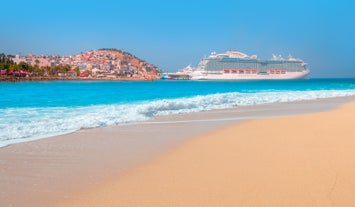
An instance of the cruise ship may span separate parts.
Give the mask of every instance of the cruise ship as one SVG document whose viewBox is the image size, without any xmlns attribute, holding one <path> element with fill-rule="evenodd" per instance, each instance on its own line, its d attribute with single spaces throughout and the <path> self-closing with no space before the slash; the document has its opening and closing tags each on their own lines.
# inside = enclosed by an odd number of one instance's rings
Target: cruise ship
<svg viewBox="0 0 355 207">
<path fill-rule="evenodd" d="M 268 60 L 259 60 L 256 55 L 249 56 L 239 51 L 227 51 L 226 53 L 218 54 L 214 52 L 207 58 L 203 58 L 194 70 L 188 70 L 191 80 L 260 80 L 258 79 L 267 80 L 301 79 L 308 77 L 307 76 L 310 72 L 303 60 L 294 58 L 290 55 L 288 59 L 285 59 L 280 56 L 273 55 L 272 59 Z"/>
</svg>

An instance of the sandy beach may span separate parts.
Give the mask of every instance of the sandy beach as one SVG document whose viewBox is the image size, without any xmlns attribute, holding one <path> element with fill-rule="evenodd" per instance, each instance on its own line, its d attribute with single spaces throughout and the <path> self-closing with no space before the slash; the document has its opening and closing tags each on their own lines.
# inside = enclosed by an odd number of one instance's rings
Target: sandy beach
<svg viewBox="0 0 355 207">
<path fill-rule="evenodd" d="M 355 207 L 355 31 L 355 1 L 211 1 L 83 1 L 35 1 L 1 1 L 0 64 L 0 207 Z"/>
<path fill-rule="evenodd" d="M 104 184 L 86 192 L 80 194 L 70 202 L 66 202 L 63 206 L 324 206 L 353 206 L 355 202 L 355 142 L 354 117 L 355 101 L 332 111 L 287 117 L 251 120 L 240 124 L 235 124 L 188 141 L 167 153 L 132 170 L 125 174 L 109 180 Z"/>
<path fill-rule="evenodd" d="M 152 206 L 350 206 L 355 204 L 353 195 L 355 191 L 355 141 L 354 118 L 355 105 L 353 97 L 321 100 L 272 104 L 161 117 L 142 123 L 84 130 L 71 134 L 29 142 L 11 145 L 0 149 L 0 206 Z"/>
</svg>

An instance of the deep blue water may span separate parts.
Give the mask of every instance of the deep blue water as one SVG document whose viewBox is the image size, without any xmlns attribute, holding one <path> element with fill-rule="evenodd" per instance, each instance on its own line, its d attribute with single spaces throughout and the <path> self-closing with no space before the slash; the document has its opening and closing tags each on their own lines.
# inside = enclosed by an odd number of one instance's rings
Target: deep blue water
<svg viewBox="0 0 355 207">
<path fill-rule="evenodd" d="M 355 95 L 355 79 L 312 79 L 310 80 L 259 81 L 156 81 L 152 82 L 120 81 L 64 81 L 0 83 L 0 146 L 18 142 L 72 132 L 82 128 L 87 128 L 117 124 L 121 124 L 146 120 L 154 116 L 181 113 L 187 113 L 205 110 L 233 107 L 240 105 L 251 105 L 267 103 L 306 100 L 322 98 Z"/>
</svg>

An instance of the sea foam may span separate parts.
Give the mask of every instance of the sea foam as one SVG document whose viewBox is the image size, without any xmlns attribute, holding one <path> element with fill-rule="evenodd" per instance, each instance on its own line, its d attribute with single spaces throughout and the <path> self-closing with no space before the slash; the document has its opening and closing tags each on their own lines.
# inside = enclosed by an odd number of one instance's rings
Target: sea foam
<svg viewBox="0 0 355 207">
<path fill-rule="evenodd" d="M 271 92 L 243 93 L 236 92 L 215 94 L 185 98 L 169 99 L 164 99 L 149 101 L 143 101 L 134 103 L 86 106 L 78 107 L 52 107 L 12 108 L 0 109 L 0 147 L 15 143 L 33 140 L 73 132 L 85 128 L 91 128 L 112 125 L 124 124 L 143 121 L 150 119 L 150 117 L 174 114 L 197 112 L 207 110 L 229 108 L 239 106 L 253 105 L 280 102 L 288 102 L 336 97 L 351 96 L 355 96 L 355 90 L 316 90 L 312 91 L 293 91 Z"/>
</svg>

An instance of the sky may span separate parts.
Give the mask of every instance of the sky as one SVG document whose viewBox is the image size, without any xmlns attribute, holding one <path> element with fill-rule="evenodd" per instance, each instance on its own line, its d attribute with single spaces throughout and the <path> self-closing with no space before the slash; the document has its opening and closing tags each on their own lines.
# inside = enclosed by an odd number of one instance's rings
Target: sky
<svg viewBox="0 0 355 207">
<path fill-rule="evenodd" d="M 34 0 L 30 1 L 22 0 L 10 1 L 0 0 L 1 10 L 0 53 L 13 54 L 48 54 L 69 55 L 100 48 L 112 48 L 123 49 L 148 62 L 153 63 L 165 71 L 176 71 L 190 64 L 196 66 L 201 58 L 208 56 L 212 52 L 222 53 L 228 50 L 237 50 L 250 55 L 257 54 L 259 59 L 268 59 L 274 54 L 286 57 L 290 54 L 294 57 L 303 59 L 309 66 L 312 78 L 355 78 L 355 19 L 355 1 L 347 0 L 320 1 L 316 0 L 263 0 L 246 1 L 234 0 L 215 1 L 209 0 L 173 0 L 169 1 L 155 0 L 146 1 L 142 0 L 102 0 L 98 1 L 82 0 Z"/>
</svg>

